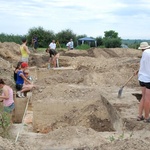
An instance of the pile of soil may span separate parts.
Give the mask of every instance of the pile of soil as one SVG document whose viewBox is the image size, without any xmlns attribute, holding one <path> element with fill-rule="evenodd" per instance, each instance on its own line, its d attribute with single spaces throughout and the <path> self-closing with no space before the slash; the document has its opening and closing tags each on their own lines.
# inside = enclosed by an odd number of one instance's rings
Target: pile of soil
<svg viewBox="0 0 150 150">
<path fill-rule="evenodd" d="M 13 143 L 15 142 L 7 139 L 3 139 L 5 138 L 0 137 L 0 149 L 3 150 L 31 150 L 30 146 L 23 143 Z"/>
</svg>

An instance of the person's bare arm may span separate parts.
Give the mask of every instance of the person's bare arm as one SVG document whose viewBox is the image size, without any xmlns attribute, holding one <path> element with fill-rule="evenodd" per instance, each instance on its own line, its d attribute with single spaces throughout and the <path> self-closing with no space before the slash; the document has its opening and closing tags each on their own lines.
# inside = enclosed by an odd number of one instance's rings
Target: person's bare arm
<svg viewBox="0 0 150 150">
<path fill-rule="evenodd" d="M 30 54 L 30 52 L 27 46 L 24 46 L 25 51 L 29 54 Z"/>
<path fill-rule="evenodd" d="M 20 75 L 24 80 L 26 83 L 31 84 L 33 84 L 21 73 Z"/>
<path fill-rule="evenodd" d="M 137 75 L 139 71 L 140 70 L 136 70 L 134 73 L 134 75 Z"/>
<path fill-rule="evenodd" d="M 16 53 L 19 55 L 21 55 L 21 49 Z"/>
<path fill-rule="evenodd" d="M 7 100 L 9 99 L 9 93 L 7 88 L 5 86 L 3 90 L 4 95 L 2 96 L 0 96 L 1 101 L 0 99 L 1 103 L 4 99 Z"/>
</svg>

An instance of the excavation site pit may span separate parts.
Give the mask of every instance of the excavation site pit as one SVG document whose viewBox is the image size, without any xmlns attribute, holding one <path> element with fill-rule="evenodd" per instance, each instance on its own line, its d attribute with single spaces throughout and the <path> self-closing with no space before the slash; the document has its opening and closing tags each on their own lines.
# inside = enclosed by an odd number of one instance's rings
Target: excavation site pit
<svg viewBox="0 0 150 150">
<path fill-rule="evenodd" d="M 19 150 L 21 147 L 25 150 L 83 150 L 90 149 L 104 150 L 115 149 L 113 150 L 125 149 L 125 147 L 132 147 L 132 150 L 146 150 L 149 145 L 150 134 L 149 133 L 150 129 L 149 125 L 142 122 L 137 122 L 136 118 L 138 114 L 138 107 L 141 96 L 141 90 L 136 76 L 124 87 L 120 98 L 118 98 L 118 92 L 124 83 L 133 75 L 133 71 L 138 69 L 142 52 L 134 49 L 114 48 L 107 49 L 105 48 L 90 48 L 92 49 L 82 51 L 78 50 L 67 51 L 66 49 L 60 49 L 59 68 L 48 68 L 48 63 L 49 55 L 44 52 L 31 53 L 29 60 L 29 70 L 34 84 L 38 86 L 31 91 L 27 92 L 25 98 L 17 98 L 16 93 L 15 84 L 13 80 L 13 70 L 20 58 L 17 54 L 19 50 L 19 45 L 12 43 L 0 43 L 0 53 L 1 57 L 0 70 L 1 78 L 5 79 L 6 83 L 12 87 L 14 91 L 15 109 L 13 117 L 14 122 L 9 130 L 9 139 L 0 138 L 0 142 L 4 149 L 12 149 Z M 11 50 L 13 46 L 13 51 Z"/>
<path fill-rule="evenodd" d="M 61 69 L 58 68 L 54 70 L 54 69 L 49 70 L 44 68 L 40 68 L 32 67 L 30 70 L 32 77 L 36 79 L 35 83 L 36 82 L 40 88 L 32 92 L 32 97 L 28 106 L 28 114 L 25 119 L 26 123 L 32 123 L 34 132 L 47 133 L 63 127 L 72 126 L 82 126 L 87 128 L 91 128 L 96 131 L 100 132 L 101 131 L 112 131 L 121 130 L 122 126 L 122 121 L 115 108 L 110 104 L 106 98 L 102 96 L 100 89 L 85 85 L 81 83 L 81 77 L 79 75 L 78 71 L 69 68 Z M 22 102 L 17 97 L 16 104 L 22 107 L 25 107 L 20 110 L 25 110 L 26 105 L 26 98 Z M 71 78 L 70 77 L 68 81 L 68 76 L 72 74 L 77 78 L 75 79 Z M 22 120 L 21 116 L 15 118 Z M 19 116 L 22 113 L 18 112 Z M 32 100 L 36 98 L 36 101 Z M 23 116 L 24 111 L 22 111 Z M 38 84 L 42 83 L 41 85 Z M 17 106 L 16 111 L 17 111 Z"/>
</svg>

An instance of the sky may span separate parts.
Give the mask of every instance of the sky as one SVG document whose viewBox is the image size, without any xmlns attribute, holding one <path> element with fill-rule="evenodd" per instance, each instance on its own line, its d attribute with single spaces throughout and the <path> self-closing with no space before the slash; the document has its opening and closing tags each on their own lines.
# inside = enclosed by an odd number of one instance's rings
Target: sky
<svg viewBox="0 0 150 150">
<path fill-rule="evenodd" d="M 53 31 L 56 34 L 62 31 L 67 29 L 71 30 L 75 35 L 81 35 L 85 34 L 89 37 L 97 38 L 95 37 L 104 37 L 104 32 L 106 31 L 113 30 L 119 34 L 117 35 L 123 39 L 150 39 L 150 0 L 6 0 L 0 0 L 0 33 L 19 35 L 24 35 L 28 33 L 29 29 L 41 27 L 45 30 Z"/>
</svg>

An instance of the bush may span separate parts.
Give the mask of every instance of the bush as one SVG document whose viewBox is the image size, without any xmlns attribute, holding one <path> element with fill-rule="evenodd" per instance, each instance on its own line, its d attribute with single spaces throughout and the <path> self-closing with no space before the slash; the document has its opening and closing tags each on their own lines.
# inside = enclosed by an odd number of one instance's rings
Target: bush
<svg viewBox="0 0 150 150">
<path fill-rule="evenodd" d="M 4 137 L 8 136 L 8 130 L 11 124 L 11 118 L 10 114 L 4 111 L 3 110 L 1 107 L 0 112 L 0 134 L 3 138 Z"/>
<path fill-rule="evenodd" d="M 82 50 L 87 50 L 91 47 L 90 46 L 86 44 L 81 44 L 83 45 L 79 45 L 75 48 L 77 49 Z"/>
</svg>

